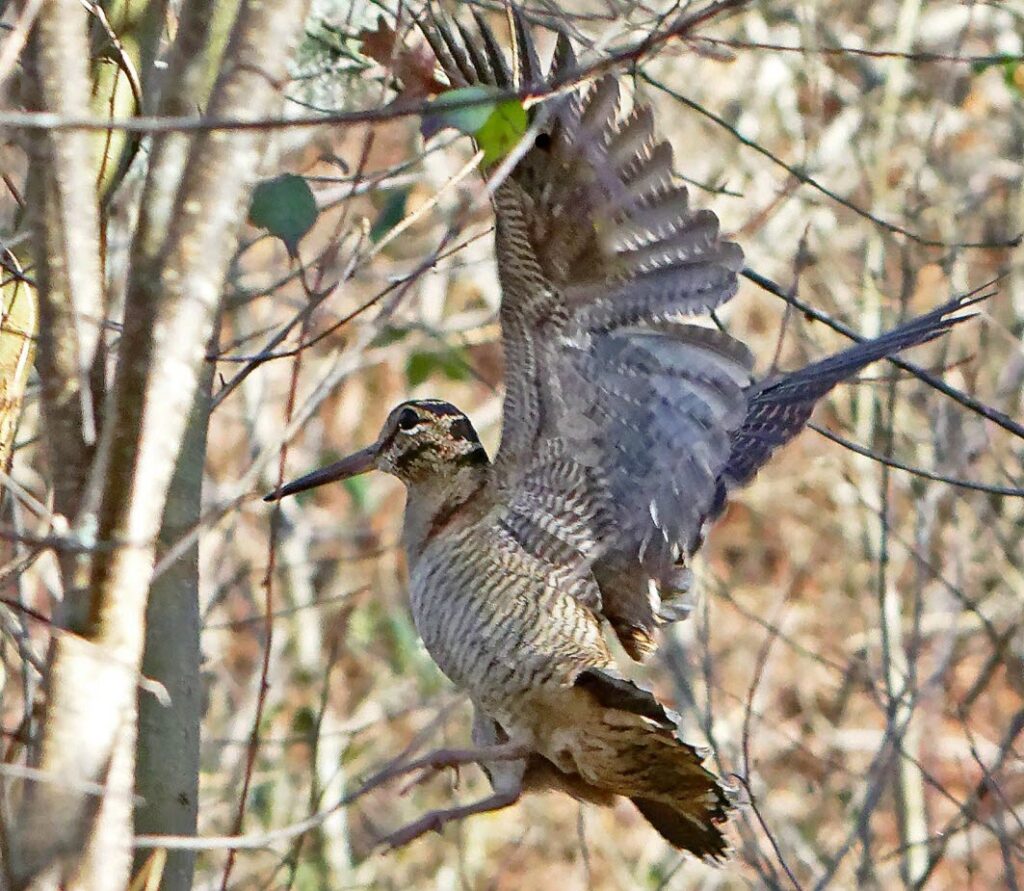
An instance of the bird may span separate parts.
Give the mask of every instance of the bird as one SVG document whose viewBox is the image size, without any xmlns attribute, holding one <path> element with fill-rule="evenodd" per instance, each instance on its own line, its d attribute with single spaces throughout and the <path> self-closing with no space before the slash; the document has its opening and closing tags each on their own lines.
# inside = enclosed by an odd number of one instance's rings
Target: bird
<svg viewBox="0 0 1024 891">
<path fill-rule="evenodd" d="M 511 806 L 526 792 L 551 788 L 602 806 L 626 797 L 671 845 L 715 864 L 729 855 L 726 824 L 739 796 L 704 764 L 704 753 L 681 738 L 679 716 L 621 672 L 607 640 L 609 629 L 632 659 L 643 660 L 655 650 L 659 626 L 684 618 L 689 610 L 688 566 L 733 491 L 749 482 L 773 453 L 803 429 L 817 400 L 870 363 L 940 336 L 964 319 L 968 298 L 956 298 L 881 335 L 797 370 L 756 379 L 751 351 L 708 319 L 736 294 L 744 252 L 721 234 L 715 213 L 694 207 L 674 172 L 672 147 L 656 136 L 652 108 L 639 102 L 627 109 L 617 75 L 606 74 L 530 105 L 525 150 L 492 192 L 505 384 L 500 445 L 491 459 L 467 414 L 442 399 L 409 400 L 392 409 L 376 441 L 348 457 L 300 478 L 265 496 L 270 501 L 376 469 L 400 479 L 407 491 L 402 537 L 408 560 L 410 609 L 418 632 L 432 659 L 474 706 L 471 759 L 483 766 L 493 793 L 477 802 L 428 814 L 388 836 L 395 847 L 456 819 Z M 475 27 L 434 13 L 418 24 L 453 89 L 476 84 L 516 93 L 569 82 L 577 64 L 570 38 L 558 32 L 551 65 L 542 67 L 530 26 L 519 7 L 511 6 L 512 63 L 486 19 L 474 10 Z"/>
</svg>

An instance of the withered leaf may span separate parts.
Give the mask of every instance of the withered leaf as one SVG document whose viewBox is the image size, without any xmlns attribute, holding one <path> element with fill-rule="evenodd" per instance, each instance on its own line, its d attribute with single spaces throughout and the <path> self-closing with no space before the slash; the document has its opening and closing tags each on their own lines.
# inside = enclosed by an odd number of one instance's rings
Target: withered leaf
<svg viewBox="0 0 1024 891">
<path fill-rule="evenodd" d="M 388 69 L 401 84 L 399 99 L 419 99 L 441 92 L 449 88 L 434 77 L 435 58 L 428 45 L 422 42 L 415 46 L 407 46 L 401 41 L 393 28 L 380 16 L 375 30 L 365 29 L 358 34 L 362 54 Z"/>
</svg>

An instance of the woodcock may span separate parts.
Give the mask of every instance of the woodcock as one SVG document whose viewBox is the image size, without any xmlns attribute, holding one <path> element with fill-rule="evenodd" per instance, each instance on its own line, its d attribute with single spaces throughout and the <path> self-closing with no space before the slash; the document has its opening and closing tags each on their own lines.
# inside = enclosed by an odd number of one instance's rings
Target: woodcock
<svg viewBox="0 0 1024 891">
<path fill-rule="evenodd" d="M 678 739 L 675 719 L 650 693 L 618 676 L 603 632 L 608 625 L 633 659 L 652 652 L 657 626 L 685 616 L 685 567 L 732 489 L 749 481 L 776 448 L 800 432 L 818 398 L 871 362 L 936 337 L 966 316 L 952 314 L 970 301 L 954 300 L 883 335 L 792 373 L 757 382 L 747 347 L 702 319 L 734 296 L 743 259 L 739 246 L 721 237 L 715 214 L 693 208 L 673 173 L 671 147 L 655 138 L 650 108 L 623 110 L 617 78 L 606 77 L 532 106 L 528 149 L 493 192 L 506 384 L 501 444 L 491 462 L 466 414 L 442 400 L 416 400 L 395 407 L 372 446 L 267 495 L 271 500 L 378 468 L 397 477 L 408 487 L 404 527 L 413 620 L 438 667 L 473 700 L 475 756 L 490 777 L 494 794 L 477 803 L 431 814 L 388 839 L 399 845 L 452 819 L 512 805 L 525 790 L 553 788 L 602 805 L 627 796 L 669 843 L 710 860 L 722 859 L 728 846 L 721 830 L 732 801 L 693 747 Z M 437 18 L 421 27 L 451 85 L 485 84 L 521 92 L 568 80 L 576 65 L 568 38 L 559 35 L 551 68 L 545 75 L 523 15 L 513 12 L 514 64 L 509 65 L 489 24 L 477 17 L 477 31 Z"/>
</svg>

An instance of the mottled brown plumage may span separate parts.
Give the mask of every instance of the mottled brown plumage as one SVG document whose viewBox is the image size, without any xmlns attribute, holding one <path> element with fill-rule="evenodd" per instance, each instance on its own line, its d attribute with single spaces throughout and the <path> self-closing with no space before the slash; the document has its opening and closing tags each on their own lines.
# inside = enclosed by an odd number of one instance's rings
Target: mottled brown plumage
<svg viewBox="0 0 1024 891">
<path fill-rule="evenodd" d="M 702 542 L 705 524 L 720 513 L 730 488 L 747 482 L 776 448 L 801 430 L 817 398 L 871 361 L 937 336 L 955 322 L 956 301 L 868 343 L 772 381 L 754 382 L 748 349 L 725 333 L 693 322 L 735 294 L 743 252 L 719 236 L 715 214 L 693 208 L 673 173 L 671 148 L 654 137 L 652 112 L 644 106 L 623 112 L 618 81 L 610 76 L 531 109 L 530 148 L 494 192 L 506 387 L 501 444 L 492 464 L 463 412 L 435 399 L 404 403 L 391 413 L 377 441 L 362 452 L 286 486 L 271 499 L 377 467 L 400 478 L 408 489 L 404 536 L 409 559 L 411 607 L 417 630 L 440 669 L 475 702 L 474 742 L 494 760 L 483 759 L 495 793 L 483 802 L 426 817 L 391 839 L 400 843 L 456 817 L 507 806 L 527 789 L 554 788 L 599 804 L 627 796 L 668 841 L 699 856 L 718 860 L 727 850 L 721 829 L 731 801 L 694 748 L 678 739 L 675 719 L 647 692 L 617 675 L 603 633 L 608 624 L 634 659 L 650 653 L 658 625 L 685 616 L 685 563 Z M 481 82 L 505 88 L 542 82 L 544 75 L 523 17 L 513 14 L 517 63 L 510 67 L 488 25 L 478 16 L 476 34 L 439 18 L 421 27 L 453 86 Z M 575 65 L 569 40 L 559 36 L 550 79 Z"/>
</svg>

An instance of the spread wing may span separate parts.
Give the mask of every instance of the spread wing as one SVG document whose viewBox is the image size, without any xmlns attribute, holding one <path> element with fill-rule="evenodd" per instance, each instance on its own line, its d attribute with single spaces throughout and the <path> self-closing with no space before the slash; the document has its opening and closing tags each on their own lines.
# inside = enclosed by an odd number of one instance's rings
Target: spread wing
<svg viewBox="0 0 1024 891">
<path fill-rule="evenodd" d="M 602 609 L 632 652 L 643 650 L 654 624 L 648 581 L 667 582 L 713 504 L 734 434 L 745 416 L 752 358 L 742 344 L 717 330 L 687 322 L 728 301 L 735 292 L 743 254 L 736 245 L 720 238 L 715 214 L 691 208 L 686 189 L 674 181 L 671 146 L 654 138 L 652 111 L 640 105 L 625 112 L 616 78 L 610 76 L 532 108 L 533 144 L 495 191 L 497 263 L 502 289 L 500 316 L 507 371 L 502 438 L 495 460 L 495 481 L 512 518 L 534 527 L 535 546 L 559 554 L 569 544 L 583 553 L 601 588 Z M 517 62 L 509 67 L 487 22 L 477 16 L 478 36 L 438 18 L 422 29 L 453 84 L 540 84 L 544 77 L 530 33 L 518 11 L 513 12 Z M 559 36 L 549 81 L 575 65 L 568 38 Z"/>
<path fill-rule="evenodd" d="M 743 255 L 737 246 L 720 238 L 714 213 L 690 208 L 686 190 L 673 181 L 671 147 L 655 138 L 651 110 L 640 105 L 624 113 L 616 79 L 608 77 L 531 109 L 533 143 L 495 193 L 497 261 L 503 294 L 500 315 L 507 366 L 502 438 L 494 469 L 506 525 L 521 544 L 570 579 L 580 579 L 578 599 L 608 619 L 631 656 L 641 658 L 652 649 L 654 628 L 687 615 L 685 561 L 700 546 L 705 526 L 721 513 L 730 491 L 749 482 L 775 451 L 803 429 L 817 400 L 869 363 L 934 338 L 969 316 L 959 312 L 981 298 L 957 298 L 891 331 L 794 372 L 755 383 L 748 350 L 728 335 L 687 321 L 725 303 L 735 293 Z M 512 6 L 515 64 L 510 66 L 486 21 L 475 12 L 479 35 L 437 17 L 421 27 L 453 85 L 483 83 L 508 88 L 556 82 L 576 65 L 568 39 L 559 35 L 550 72 L 545 75 L 523 16 Z"/>
</svg>

